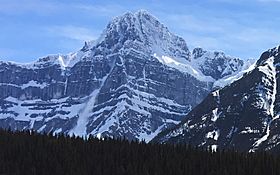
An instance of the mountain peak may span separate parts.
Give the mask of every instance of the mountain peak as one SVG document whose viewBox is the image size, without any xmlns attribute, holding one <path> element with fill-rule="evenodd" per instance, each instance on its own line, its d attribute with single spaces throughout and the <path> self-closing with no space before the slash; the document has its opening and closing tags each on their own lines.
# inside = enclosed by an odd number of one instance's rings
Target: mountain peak
<svg viewBox="0 0 280 175">
<path fill-rule="evenodd" d="M 107 26 L 102 35 L 98 41 L 96 47 L 100 45 L 107 48 L 109 52 L 113 50 L 114 52 L 121 49 L 132 49 L 147 53 L 151 55 L 155 54 L 159 55 L 163 55 L 173 57 L 179 57 L 188 60 L 190 59 L 190 52 L 184 39 L 171 33 L 159 20 L 148 12 L 144 10 L 141 10 L 134 13 L 128 12 L 123 15 L 117 17 L 112 20 Z"/>
<path fill-rule="evenodd" d="M 148 32 L 145 30 L 153 31 L 157 29 L 157 31 L 165 29 L 169 32 L 167 28 L 162 24 L 155 17 L 145 10 L 140 10 L 134 13 L 130 12 L 126 12 L 126 13 L 120 16 L 115 17 L 108 25 L 106 30 L 110 32 L 118 32 L 124 34 L 132 33 L 136 35 L 142 35 Z"/>
<path fill-rule="evenodd" d="M 159 20 L 154 16 L 152 14 L 145 10 L 141 9 L 142 10 L 139 10 L 135 12 L 134 13 L 129 11 L 129 12 L 124 13 L 123 15 L 118 16 L 113 19 L 113 22 L 120 22 L 120 21 L 134 18 L 134 20 L 130 20 L 126 22 L 138 22 L 135 20 L 143 20 L 152 21 L 160 24 Z"/>
<path fill-rule="evenodd" d="M 203 56 L 207 51 L 205 51 L 200 47 L 196 47 L 198 48 L 194 48 L 192 52 L 193 58 L 195 59 Z"/>
<path fill-rule="evenodd" d="M 161 27 L 166 27 L 161 23 L 160 22 L 154 15 L 153 15 L 147 11 L 145 10 L 140 10 L 134 13 L 134 14 L 137 18 L 138 16 L 138 19 L 149 21 L 154 23 L 155 24 L 163 26 Z"/>
<path fill-rule="evenodd" d="M 139 15 L 143 15 L 154 16 L 146 10 L 145 9 L 141 9 L 137 11 L 136 10 L 135 14 Z"/>
<path fill-rule="evenodd" d="M 269 59 L 270 57 L 274 57 L 278 60 L 277 61 L 279 60 L 280 63 L 280 54 L 279 56 L 280 50 L 280 45 L 279 45 L 275 47 L 266 51 L 263 53 L 262 54 L 260 58 L 257 62 L 256 64 L 259 65 L 263 64 L 263 63 Z"/>
</svg>

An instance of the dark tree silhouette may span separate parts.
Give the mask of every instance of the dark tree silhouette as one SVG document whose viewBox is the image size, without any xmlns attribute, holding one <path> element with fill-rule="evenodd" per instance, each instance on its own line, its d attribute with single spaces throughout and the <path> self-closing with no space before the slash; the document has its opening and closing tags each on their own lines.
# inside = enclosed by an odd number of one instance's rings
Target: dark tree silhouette
<svg viewBox="0 0 280 175">
<path fill-rule="evenodd" d="M 52 136 L 52 134 L 38 134 L 32 131 L 15 132 L 0 130 L 0 175 L 61 175 L 65 174 L 70 175 L 257 175 L 261 174 L 272 175 L 280 175 L 280 157 L 277 155 L 271 155 L 265 152 L 249 153 L 244 153 L 233 150 L 223 150 L 216 152 L 212 152 L 209 150 L 203 150 L 186 145 L 171 145 L 147 144 L 143 142 L 129 141 L 120 138 L 116 139 L 105 138 L 103 141 L 96 138 L 90 137 L 86 140 L 76 137 L 72 137 L 61 135 Z"/>
</svg>

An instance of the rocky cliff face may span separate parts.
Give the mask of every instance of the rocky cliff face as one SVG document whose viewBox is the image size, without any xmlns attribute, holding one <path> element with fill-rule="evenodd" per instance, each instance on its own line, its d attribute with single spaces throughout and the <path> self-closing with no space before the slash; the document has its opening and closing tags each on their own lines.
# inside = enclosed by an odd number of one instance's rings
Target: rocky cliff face
<svg viewBox="0 0 280 175">
<path fill-rule="evenodd" d="M 112 136 L 117 137 L 124 136 L 130 139 L 144 139 L 148 142 L 161 131 L 179 123 L 188 113 L 192 109 L 203 100 L 212 89 L 214 82 L 226 76 L 236 74 L 243 66 L 243 60 L 226 56 L 222 53 L 202 51 L 202 53 L 190 52 L 185 41 L 172 33 L 154 17 L 145 11 L 140 11 L 136 13 L 127 13 L 111 21 L 96 42 L 86 42 L 84 46 L 80 51 L 66 55 L 55 55 L 44 57 L 31 64 L 19 64 L 7 62 L 0 62 L 0 127 L 9 128 L 16 130 L 33 129 L 39 132 L 49 132 L 71 134 L 86 136 L 90 134 L 100 136 Z"/>
<path fill-rule="evenodd" d="M 280 99 L 279 92 L 280 90 L 278 85 L 280 82 L 279 76 L 280 50 L 278 46 L 263 53 L 260 58 L 243 77 L 229 85 L 208 95 L 206 99 L 191 112 L 187 116 L 185 121 L 173 129 L 160 134 L 154 141 L 163 142 L 178 143 L 183 142 L 203 147 L 222 148 L 234 148 L 240 150 L 253 152 L 259 150 L 279 151 L 280 135 L 279 125 Z"/>
<path fill-rule="evenodd" d="M 244 65 L 244 61 L 237 58 L 235 58 L 227 56 L 222 52 L 215 51 L 213 52 L 206 51 L 201 48 L 195 48 L 193 51 L 193 58 L 192 60 L 193 64 L 197 66 L 197 67 L 204 75 L 213 77 L 216 81 L 217 80 L 227 76 L 234 74 L 234 72 L 240 72 Z"/>
</svg>

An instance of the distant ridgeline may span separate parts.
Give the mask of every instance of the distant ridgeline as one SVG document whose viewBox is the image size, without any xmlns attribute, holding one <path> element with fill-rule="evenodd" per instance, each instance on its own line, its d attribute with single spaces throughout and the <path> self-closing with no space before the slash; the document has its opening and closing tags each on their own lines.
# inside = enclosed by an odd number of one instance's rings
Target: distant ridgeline
<svg viewBox="0 0 280 175">
<path fill-rule="evenodd" d="M 0 130 L 0 174 L 26 175 L 24 174 L 33 175 L 37 174 L 44 175 L 60 175 L 64 174 L 71 175 L 87 175 L 91 174 L 98 175 L 120 175 L 153 175 L 157 174 L 164 175 L 206 175 L 264 175 L 280 175 L 280 156 L 275 155 L 273 156 L 266 152 L 248 153 L 235 152 L 234 150 L 213 152 L 184 145 L 172 145 L 148 144 L 144 142 L 136 142 L 119 139 L 115 140 L 111 139 L 106 139 L 100 140 L 96 138 L 90 137 L 86 140 L 77 137 L 44 135 L 29 131 L 19 132 L 4 131 Z"/>
</svg>

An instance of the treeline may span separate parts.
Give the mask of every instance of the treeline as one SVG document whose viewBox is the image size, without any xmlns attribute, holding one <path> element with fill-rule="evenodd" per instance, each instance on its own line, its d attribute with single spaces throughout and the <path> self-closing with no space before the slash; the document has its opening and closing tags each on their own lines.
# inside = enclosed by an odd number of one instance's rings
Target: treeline
<svg viewBox="0 0 280 175">
<path fill-rule="evenodd" d="M 0 175 L 46 175 L 264 175 L 280 175 L 280 157 L 267 154 L 269 153 L 261 152 L 252 154 L 244 153 L 240 153 L 232 150 L 213 152 L 184 145 L 170 145 L 148 144 L 141 142 L 131 142 L 121 139 L 107 139 L 101 140 L 91 137 L 86 140 L 75 137 L 44 135 L 38 134 L 29 131 L 19 132 L 4 131 L 0 129 Z"/>
</svg>

